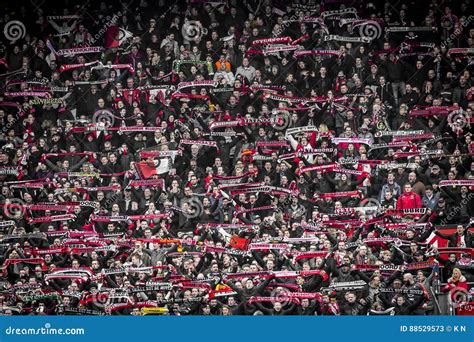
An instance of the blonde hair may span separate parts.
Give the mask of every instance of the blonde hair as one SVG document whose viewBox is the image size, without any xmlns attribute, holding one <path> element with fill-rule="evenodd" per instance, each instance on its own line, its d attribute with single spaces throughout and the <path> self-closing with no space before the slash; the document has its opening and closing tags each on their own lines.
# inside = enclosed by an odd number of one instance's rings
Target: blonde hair
<svg viewBox="0 0 474 342">
<path fill-rule="evenodd" d="M 319 126 L 319 132 L 328 132 L 329 130 L 327 125 L 322 123 Z"/>
<path fill-rule="evenodd" d="M 455 279 L 455 273 L 455 272 L 460 275 L 458 276 L 460 277 L 456 278 L 458 280 L 460 280 L 462 276 L 462 273 L 460 269 L 458 268 L 453 268 L 452 278 Z"/>
</svg>

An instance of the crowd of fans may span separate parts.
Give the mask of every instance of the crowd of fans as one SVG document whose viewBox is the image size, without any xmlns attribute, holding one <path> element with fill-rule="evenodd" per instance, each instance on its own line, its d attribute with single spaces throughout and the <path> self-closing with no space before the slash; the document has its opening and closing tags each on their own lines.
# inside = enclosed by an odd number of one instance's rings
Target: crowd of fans
<svg viewBox="0 0 474 342">
<path fill-rule="evenodd" d="M 472 159 L 472 66 L 474 51 L 474 28 L 470 1 L 367 2 L 363 1 L 143 1 L 69 3 L 63 6 L 30 8 L 19 5 L 4 8 L 0 71 L 0 182 L 0 262 L 3 274 L 0 284 L 0 312 L 6 315 L 131 315 L 156 314 L 179 315 L 439 315 L 442 293 L 449 302 L 468 301 L 472 275 L 474 163 Z M 7 29 L 14 24 L 19 25 L 19 38 Z"/>
</svg>

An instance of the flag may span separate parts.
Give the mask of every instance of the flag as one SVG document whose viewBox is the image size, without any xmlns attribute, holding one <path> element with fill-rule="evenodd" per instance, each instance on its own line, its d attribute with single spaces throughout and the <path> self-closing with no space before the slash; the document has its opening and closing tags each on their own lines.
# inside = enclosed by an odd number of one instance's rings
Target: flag
<svg viewBox="0 0 474 342">
<path fill-rule="evenodd" d="M 146 179 L 150 178 L 155 175 L 163 174 L 169 172 L 170 166 L 169 158 L 162 158 L 162 159 L 146 161 L 142 161 L 136 164 L 138 174 L 142 179 Z"/>
<path fill-rule="evenodd" d="M 232 288 L 227 285 L 223 284 L 217 284 L 215 290 L 211 290 L 209 293 L 209 299 L 212 299 L 218 297 L 228 296 L 232 296 L 237 294 L 237 292 L 233 291 Z"/>
<path fill-rule="evenodd" d="M 448 247 L 448 240 L 445 239 L 436 235 L 435 235 L 433 231 L 427 239 L 426 242 L 432 245 L 436 248 L 441 248 Z M 456 232 L 456 231 L 455 227 L 451 228 L 442 228 L 438 230 L 440 232 L 446 234 L 451 234 Z"/>
<path fill-rule="evenodd" d="M 245 238 L 240 238 L 239 236 L 235 235 L 233 236 L 232 236 L 229 243 L 231 248 L 245 250 L 247 250 L 247 247 L 249 243 L 249 240 Z"/>
<path fill-rule="evenodd" d="M 117 26 L 110 26 L 107 30 L 105 34 L 105 38 L 104 45 L 105 48 L 112 48 L 117 47 L 124 43 L 128 38 L 133 37 L 133 34 L 130 32 Z"/>
</svg>

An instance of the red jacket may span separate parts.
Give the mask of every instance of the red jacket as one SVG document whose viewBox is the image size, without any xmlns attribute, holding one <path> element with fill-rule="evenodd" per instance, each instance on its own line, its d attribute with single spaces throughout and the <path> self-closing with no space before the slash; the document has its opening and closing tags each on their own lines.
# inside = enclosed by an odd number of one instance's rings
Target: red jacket
<svg viewBox="0 0 474 342">
<path fill-rule="evenodd" d="M 420 196 L 416 193 L 412 192 L 408 193 L 405 192 L 398 198 L 397 203 L 397 209 L 410 209 L 421 208 L 421 200 Z"/>
</svg>

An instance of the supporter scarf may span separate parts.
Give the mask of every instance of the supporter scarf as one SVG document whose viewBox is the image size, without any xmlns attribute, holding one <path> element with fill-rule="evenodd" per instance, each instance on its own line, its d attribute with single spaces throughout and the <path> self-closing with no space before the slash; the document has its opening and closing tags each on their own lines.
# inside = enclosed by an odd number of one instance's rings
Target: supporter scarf
<svg viewBox="0 0 474 342">
<path fill-rule="evenodd" d="M 439 182 L 439 187 L 443 187 L 452 186 L 450 187 L 458 186 L 462 186 L 473 187 L 474 185 L 474 180 L 471 180 L 463 179 L 461 180 L 443 180 Z"/>
<path fill-rule="evenodd" d="M 1 207 L 8 208 L 14 208 L 26 210 L 27 209 L 33 211 L 42 211 L 47 210 L 62 211 L 66 211 L 70 210 L 73 206 L 68 206 L 57 204 L 36 204 L 32 205 L 10 204 L 0 204 Z"/>
<path fill-rule="evenodd" d="M 71 156 L 78 156 L 82 157 L 87 156 L 90 158 L 94 157 L 93 156 L 93 152 L 69 152 L 67 153 L 46 153 L 42 155 L 42 158 L 60 157 Z"/>
<path fill-rule="evenodd" d="M 28 221 L 30 223 L 35 223 L 54 222 L 63 221 L 74 220 L 77 216 L 73 214 L 66 214 L 64 215 L 59 215 L 47 216 L 43 217 L 29 218 Z"/>
<path fill-rule="evenodd" d="M 335 282 L 328 287 L 332 290 L 337 291 L 347 291 L 358 290 L 362 289 L 366 286 L 366 282 L 362 280 L 357 280 L 359 281 L 339 282 Z"/>
<path fill-rule="evenodd" d="M 47 20 L 65 20 L 78 19 L 81 17 L 78 15 L 57 15 L 55 16 L 47 16 Z"/>
<path fill-rule="evenodd" d="M 252 193 L 259 192 L 270 193 L 277 196 L 281 195 L 296 196 L 298 195 L 299 190 L 295 189 L 296 190 L 292 190 L 280 187 L 272 186 L 260 186 L 256 187 L 249 187 L 242 189 L 231 190 L 231 194 L 233 195 L 245 193 Z"/>
<path fill-rule="evenodd" d="M 294 260 L 295 262 L 302 259 L 321 258 L 327 258 L 328 256 L 328 252 L 326 251 L 320 251 L 318 252 L 303 252 L 296 254 Z"/>
<path fill-rule="evenodd" d="M 222 248 L 207 246 L 205 248 L 205 253 L 209 253 L 211 252 L 218 253 L 222 253 L 231 255 L 244 256 L 248 255 L 248 253 L 249 252 L 236 249 Z"/>
<path fill-rule="evenodd" d="M 304 292 L 287 292 L 285 291 L 281 293 L 282 298 L 283 297 L 286 297 L 302 299 L 309 299 L 322 300 L 322 295 L 318 293 Z"/>
<path fill-rule="evenodd" d="M 165 187 L 165 180 L 160 178 L 155 179 L 137 180 L 131 180 L 128 185 L 129 186 L 142 186 L 146 187 L 151 186 L 158 186 L 162 188 L 163 190 Z"/>
<path fill-rule="evenodd" d="M 434 138 L 434 134 L 432 133 L 424 133 L 422 134 L 409 134 L 402 136 L 394 136 L 394 141 L 404 141 L 419 140 L 430 139 Z"/>
<path fill-rule="evenodd" d="M 421 26 L 416 27 L 412 26 L 399 26 L 395 27 L 394 26 L 390 27 L 386 27 L 385 30 L 385 31 L 389 33 L 406 32 L 420 32 L 433 31 L 433 27 L 425 26 L 419 27 Z"/>
<path fill-rule="evenodd" d="M 228 185 L 232 184 L 236 184 L 240 183 L 243 179 L 251 175 L 248 171 L 240 176 L 220 176 L 212 174 L 211 177 L 212 180 L 215 181 L 219 182 L 219 184 L 228 184 Z"/>
<path fill-rule="evenodd" d="M 268 55 L 275 54 L 281 52 L 286 52 L 298 50 L 303 48 L 299 45 L 291 45 L 289 46 L 270 46 L 263 50 L 263 55 Z"/>
<path fill-rule="evenodd" d="M 262 161 L 273 160 L 273 158 L 272 156 L 268 156 L 257 154 L 255 154 L 251 156 L 251 159 L 254 161 Z"/>
<path fill-rule="evenodd" d="M 369 43 L 374 39 L 372 38 L 367 36 L 359 37 L 352 37 L 336 35 L 327 35 L 323 37 L 325 42 L 329 41 L 333 41 L 350 42 L 365 43 Z"/>
<path fill-rule="evenodd" d="M 60 194 L 69 192 L 76 193 L 76 192 L 83 193 L 91 192 L 104 191 L 117 191 L 122 189 L 123 188 L 119 185 L 108 185 L 110 186 L 89 187 L 85 187 L 75 188 L 77 187 L 71 188 L 60 188 L 55 190 L 54 193 L 56 194 Z"/>
<path fill-rule="evenodd" d="M 349 174 L 361 176 L 368 177 L 369 174 L 367 172 L 355 170 L 340 168 L 334 168 L 333 170 L 332 168 L 332 172 L 343 174 Z"/>
<path fill-rule="evenodd" d="M 15 221 L 10 220 L 8 221 L 0 221 L 0 227 L 5 227 L 15 225 Z"/>
<path fill-rule="evenodd" d="M 322 149 L 305 149 L 297 150 L 299 151 L 293 153 L 283 154 L 278 157 L 278 160 L 284 160 L 296 158 L 298 157 L 299 158 L 307 156 L 318 155 L 332 153 L 335 151 L 333 148 L 324 148 Z"/>
<path fill-rule="evenodd" d="M 363 240 L 363 243 L 370 246 L 370 245 L 379 246 L 384 246 L 389 243 L 391 243 L 397 241 L 397 239 L 393 238 L 383 237 L 381 238 L 367 238 Z"/>
<path fill-rule="evenodd" d="M 62 98 L 48 98 L 46 99 L 34 99 L 30 100 L 30 103 L 33 105 L 39 105 L 52 104 L 50 105 L 56 104 L 60 104 L 64 102 L 64 99 Z"/>
<path fill-rule="evenodd" d="M 411 289 L 399 288 L 401 289 L 390 288 L 380 287 L 379 290 L 382 293 L 387 293 L 402 294 L 419 295 L 423 295 L 425 294 L 423 290 Z"/>
<path fill-rule="evenodd" d="M 430 222 L 426 223 L 389 223 L 382 225 L 387 229 L 403 229 L 407 230 L 416 229 L 426 229 L 426 228 L 431 226 Z"/>
<path fill-rule="evenodd" d="M 171 157 L 182 156 L 183 152 L 182 150 L 172 150 L 168 151 L 141 151 L 140 154 L 140 158 L 150 158 L 167 157 Z"/>
<path fill-rule="evenodd" d="M 258 39 L 252 42 L 252 46 L 265 45 L 275 44 L 280 43 L 291 43 L 292 39 L 291 37 L 287 36 L 283 37 L 268 38 Z"/>
<path fill-rule="evenodd" d="M 66 57 L 74 56 L 80 54 L 99 53 L 103 51 L 105 49 L 102 47 L 97 46 L 93 47 L 92 46 L 90 47 L 82 47 L 74 48 L 64 49 L 57 51 L 52 51 L 58 56 L 68 56 Z"/>
<path fill-rule="evenodd" d="M 244 224 L 236 224 L 230 223 L 232 224 L 218 223 L 206 223 L 204 224 L 199 224 L 197 225 L 197 229 L 202 229 L 207 227 L 215 229 L 233 230 L 235 229 L 239 230 L 244 229 L 258 230 L 259 226 L 258 225 Z"/>
<path fill-rule="evenodd" d="M 390 170 L 400 168 L 407 168 L 411 169 L 415 168 L 416 169 L 418 167 L 417 164 L 413 163 L 389 163 L 385 164 L 381 164 L 377 165 L 378 170 L 379 169 Z"/>
<path fill-rule="evenodd" d="M 412 209 L 406 209 L 398 210 L 400 209 L 391 210 L 387 210 L 385 213 L 385 215 L 397 215 L 401 216 L 410 215 L 422 215 L 426 213 L 427 212 L 427 208 L 414 208 Z"/>
<path fill-rule="evenodd" d="M 368 211 L 377 212 L 379 209 L 380 208 L 376 206 L 373 206 L 369 207 L 355 207 L 343 208 L 335 209 L 335 214 L 338 215 L 346 215 L 360 212 L 365 213 Z"/>
<path fill-rule="evenodd" d="M 60 173 L 56 173 L 56 176 L 68 178 L 81 177 L 85 177 L 100 178 L 101 174 L 100 173 L 90 172 L 58 172 Z"/>
<path fill-rule="evenodd" d="M 376 132 L 375 136 L 377 137 L 388 136 L 401 136 L 417 134 L 422 134 L 426 133 L 422 130 L 421 130 L 411 131 L 413 130 L 407 131 L 403 131 L 397 130 L 399 131 L 380 131 Z"/>
<path fill-rule="evenodd" d="M 43 233 L 29 233 L 25 234 L 15 234 L 3 235 L 3 237 L 0 241 L 16 240 L 21 239 L 38 239 L 45 240 Z"/>
<path fill-rule="evenodd" d="M 474 54 L 474 48 L 452 48 L 448 50 L 448 54 Z"/>
<path fill-rule="evenodd" d="M 66 315 L 70 314 L 75 315 L 82 315 L 102 316 L 106 315 L 106 313 L 101 311 L 91 309 L 83 308 L 73 308 L 67 307 L 64 311 Z"/>
<path fill-rule="evenodd" d="M 360 192 L 358 191 L 345 191 L 341 192 L 325 193 L 317 194 L 317 197 L 325 199 L 331 198 L 350 197 L 360 197 Z"/>
<path fill-rule="evenodd" d="M 271 303 L 280 302 L 285 302 L 290 301 L 299 304 L 299 299 L 295 297 L 281 296 L 283 297 L 265 297 L 257 296 L 253 296 L 246 302 L 249 304 L 256 302 L 273 302 Z"/>
<path fill-rule="evenodd" d="M 91 215 L 90 219 L 91 221 L 100 222 L 116 222 L 127 221 L 132 220 L 130 221 L 143 220 L 154 219 L 169 218 L 171 214 L 167 213 L 162 213 L 158 214 L 148 214 L 142 215 L 120 216 L 103 216 Z"/>
<path fill-rule="evenodd" d="M 301 126 L 303 127 L 298 127 L 286 129 L 285 136 L 288 136 L 301 133 L 314 132 L 318 132 L 318 128 L 314 126 Z"/>
<path fill-rule="evenodd" d="M 180 98 L 197 99 L 201 99 L 208 100 L 211 98 L 207 95 L 193 94 L 176 92 L 172 94 L 170 100 L 172 101 L 176 98 Z"/>
<path fill-rule="evenodd" d="M 333 137 L 331 140 L 333 144 L 340 145 L 338 144 L 344 143 L 361 144 L 372 145 L 373 141 L 372 139 L 368 138 L 353 138 L 337 137 Z"/>
<path fill-rule="evenodd" d="M 337 50 L 327 50 L 317 49 L 315 50 L 303 50 L 295 51 L 293 55 L 294 59 L 305 56 L 320 55 L 339 56 L 341 51 Z"/>
<path fill-rule="evenodd" d="M 462 110 L 460 107 L 456 106 L 429 106 L 422 109 L 412 109 L 409 114 L 412 117 L 419 117 L 440 116 L 447 116 L 454 112 L 456 112 Z M 416 131 L 414 132 L 419 132 L 423 133 L 423 131 Z M 404 132 L 410 132 L 408 131 L 401 131 Z"/>
<path fill-rule="evenodd" d="M 346 8 L 338 10 L 325 11 L 321 13 L 321 17 L 324 19 L 328 18 L 335 17 L 339 18 L 340 16 L 349 14 L 352 15 L 357 16 L 357 11 L 355 8 L 351 7 L 350 8 Z"/>
<path fill-rule="evenodd" d="M 10 92 L 4 93 L 4 96 L 9 97 L 44 97 L 49 96 L 49 93 L 47 92 L 42 92 L 28 91 L 24 91 L 22 92 Z"/>
<path fill-rule="evenodd" d="M 179 70 L 182 64 L 204 65 L 207 67 L 208 74 L 210 75 L 214 75 L 213 67 L 212 66 L 211 62 L 194 60 L 175 60 L 174 59 L 172 68 L 175 73 L 179 72 Z"/>
<path fill-rule="evenodd" d="M 259 141 L 256 143 L 256 147 L 290 147 L 290 144 L 286 141 Z"/>
<path fill-rule="evenodd" d="M 180 145 L 191 145 L 204 146 L 213 147 L 217 148 L 217 142 L 213 141 L 201 140 L 197 140 L 181 139 L 180 141 Z"/>
<path fill-rule="evenodd" d="M 14 166 L 2 166 L 4 167 L 0 167 L 0 175 L 13 175 L 18 176 L 20 172 L 20 167 Z"/>
<path fill-rule="evenodd" d="M 250 243 L 248 247 L 249 250 L 275 250 L 273 249 L 280 250 L 286 250 L 288 249 L 288 245 L 286 244 L 279 244 L 259 243 Z"/>
<path fill-rule="evenodd" d="M 31 188 L 36 188 L 41 189 L 45 186 L 43 185 L 50 183 L 48 182 L 35 182 L 37 183 L 32 183 L 14 184 L 10 185 L 10 188 L 24 188 L 22 189 Z"/>
<path fill-rule="evenodd" d="M 417 156 L 424 156 L 442 154 L 440 155 L 444 154 L 444 151 L 442 150 L 427 150 L 426 151 L 422 151 L 402 152 L 397 152 L 394 154 L 394 158 L 396 159 L 407 158 Z"/>
<path fill-rule="evenodd" d="M 125 309 L 134 308 L 155 308 L 159 309 L 166 310 L 165 308 L 159 308 L 157 307 L 157 303 L 153 301 L 148 301 L 144 302 L 136 302 L 132 304 L 124 304 L 118 303 L 110 305 L 110 310 L 113 311 Z"/>
<path fill-rule="evenodd" d="M 319 165 L 309 166 L 301 168 L 301 173 L 311 172 L 316 171 L 329 172 L 333 170 L 334 168 L 338 167 L 338 164 L 336 163 L 329 163 L 331 164 Z"/>
<path fill-rule="evenodd" d="M 399 140 L 394 140 L 394 141 L 386 143 L 376 144 L 371 145 L 369 152 L 373 150 L 379 149 L 390 148 L 407 148 L 411 146 L 412 145 L 409 141 Z M 386 166 L 390 167 L 389 165 Z"/>
<path fill-rule="evenodd" d="M 214 87 L 214 88 L 218 86 L 218 82 L 217 81 L 213 81 L 206 80 L 202 81 L 182 82 L 178 83 L 177 90 L 180 91 L 183 89 L 191 87 L 205 87 L 209 86 L 210 87 Z"/>
<path fill-rule="evenodd" d="M 39 264 L 44 265 L 44 259 L 42 258 L 35 258 L 25 259 L 20 258 L 16 259 L 6 259 L 3 264 L 3 268 L 6 269 L 8 266 L 21 263 L 30 264 Z"/>
<path fill-rule="evenodd" d="M 61 73 L 71 70 L 79 68 L 83 68 L 91 66 L 96 64 L 100 62 L 98 61 L 93 61 L 93 62 L 78 64 L 64 64 L 60 66 L 59 71 Z"/>
<path fill-rule="evenodd" d="M 275 210 L 275 206 L 269 205 L 265 206 L 255 207 L 254 208 L 246 209 L 241 209 L 237 211 L 236 211 L 235 215 L 238 215 L 246 213 L 254 212 L 258 211 Z"/>
</svg>

